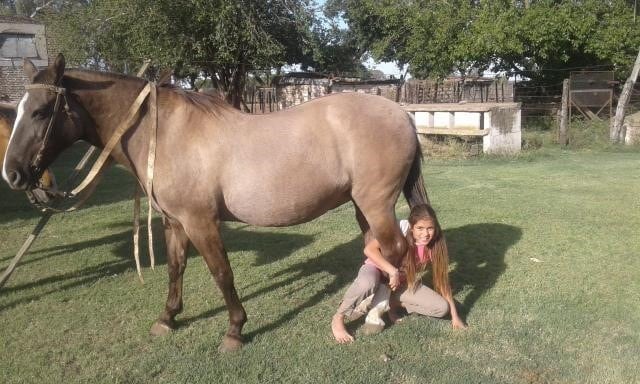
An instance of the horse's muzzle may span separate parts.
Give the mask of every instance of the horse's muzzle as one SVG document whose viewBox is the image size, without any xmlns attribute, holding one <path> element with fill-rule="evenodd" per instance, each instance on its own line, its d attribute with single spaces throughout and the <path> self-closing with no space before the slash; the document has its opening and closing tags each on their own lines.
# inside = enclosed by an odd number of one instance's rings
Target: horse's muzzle
<svg viewBox="0 0 640 384">
<path fill-rule="evenodd" d="M 25 190 L 29 188 L 32 183 L 30 182 L 30 178 L 22 172 L 18 170 L 8 170 L 3 175 L 10 188 L 16 190 Z"/>
</svg>

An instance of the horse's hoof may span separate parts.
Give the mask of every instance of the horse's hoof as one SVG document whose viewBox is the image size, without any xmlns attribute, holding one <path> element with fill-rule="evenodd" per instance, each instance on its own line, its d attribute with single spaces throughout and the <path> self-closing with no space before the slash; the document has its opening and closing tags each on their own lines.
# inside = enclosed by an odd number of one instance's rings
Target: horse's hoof
<svg viewBox="0 0 640 384">
<path fill-rule="evenodd" d="M 373 335 L 378 334 L 382 332 L 384 328 L 384 325 L 377 324 L 365 323 L 363 327 L 363 334 L 366 335 Z"/>
<path fill-rule="evenodd" d="M 218 350 L 223 353 L 240 351 L 239 350 L 243 347 L 243 342 L 239 339 L 235 337 L 227 336 L 225 336 Z"/>
<path fill-rule="evenodd" d="M 165 323 L 160 321 L 156 321 L 151 328 L 150 333 L 153 336 L 163 336 L 170 333 L 170 332 L 174 330 L 168 325 Z"/>
</svg>

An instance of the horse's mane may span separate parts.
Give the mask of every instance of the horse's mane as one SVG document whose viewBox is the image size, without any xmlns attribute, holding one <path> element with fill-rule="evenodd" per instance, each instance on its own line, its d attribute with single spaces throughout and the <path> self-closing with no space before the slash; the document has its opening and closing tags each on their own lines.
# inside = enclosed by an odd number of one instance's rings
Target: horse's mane
<svg viewBox="0 0 640 384">
<path fill-rule="evenodd" d="M 220 117 L 220 112 L 225 111 L 234 111 L 239 112 L 224 100 L 220 97 L 192 91 L 185 90 L 170 84 L 164 83 L 159 85 L 159 88 L 165 89 L 180 96 L 185 102 L 203 112 L 216 117 Z M 141 83 L 147 80 L 137 77 L 111 72 L 100 72 L 83 69 L 73 69 L 65 72 L 66 75 L 77 77 L 87 81 L 98 80 L 128 81 L 130 82 Z"/>
<path fill-rule="evenodd" d="M 112 72 L 88 70 L 88 69 L 75 68 L 65 71 L 65 75 L 80 75 L 80 79 L 91 80 L 86 78 L 99 78 L 102 80 L 116 80 L 123 81 L 142 82 L 146 80 L 138 77 Z"/>
<path fill-rule="evenodd" d="M 193 106 L 203 112 L 218 117 L 220 116 L 220 112 L 231 111 L 240 112 L 234 108 L 223 99 L 217 96 L 193 91 L 188 91 L 177 88 L 174 88 L 173 91 L 182 96 L 185 102 Z"/>
</svg>

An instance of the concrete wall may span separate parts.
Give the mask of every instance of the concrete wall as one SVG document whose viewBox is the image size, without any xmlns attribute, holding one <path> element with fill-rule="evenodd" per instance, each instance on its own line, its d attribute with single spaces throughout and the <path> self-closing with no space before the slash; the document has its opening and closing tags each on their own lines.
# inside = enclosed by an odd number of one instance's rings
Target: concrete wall
<svg viewBox="0 0 640 384">
<path fill-rule="evenodd" d="M 512 153 L 521 151 L 521 107 L 519 103 L 436 103 L 434 104 L 417 104 L 403 105 L 404 109 L 414 116 L 417 130 L 420 135 L 449 135 L 469 138 L 474 136 L 482 140 L 484 153 Z"/>
<path fill-rule="evenodd" d="M 493 108 L 486 118 L 490 120 L 489 127 L 490 131 L 488 135 L 483 137 L 483 151 L 486 153 L 512 153 L 521 151 L 521 106 L 515 107 L 504 106 L 506 107 L 497 107 Z"/>
</svg>

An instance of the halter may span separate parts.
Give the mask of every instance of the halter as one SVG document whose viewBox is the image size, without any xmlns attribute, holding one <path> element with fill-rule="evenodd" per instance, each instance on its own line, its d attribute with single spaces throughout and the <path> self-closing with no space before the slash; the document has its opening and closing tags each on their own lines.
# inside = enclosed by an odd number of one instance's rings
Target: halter
<svg viewBox="0 0 640 384">
<path fill-rule="evenodd" d="M 64 108 L 67 116 L 70 116 L 68 100 L 67 100 L 65 88 L 47 84 L 30 84 L 25 86 L 25 90 L 38 89 L 44 89 L 55 93 L 56 97 L 53 112 L 49 120 L 42 143 L 30 165 L 31 170 L 36 180 L 36 185 L 39 181 L 40 177 L 44 171 L 41 164 L 44 153 L 52 132 L 52 128 L 60 110 L 60 101 L 62 97 L 64 100 Z"/>
</svg>

